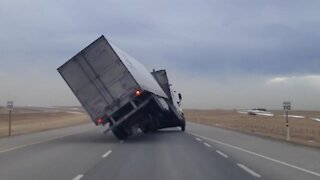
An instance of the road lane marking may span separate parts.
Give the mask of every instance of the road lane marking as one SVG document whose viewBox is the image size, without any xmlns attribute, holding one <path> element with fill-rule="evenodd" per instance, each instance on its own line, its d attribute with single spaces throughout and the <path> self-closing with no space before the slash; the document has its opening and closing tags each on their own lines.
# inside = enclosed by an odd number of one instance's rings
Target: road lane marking
<svg viewBox="0 0 320 180">
<path fill-rule="evenodd" d="M 238 166 L 253 176 L 259 178 L 261 178 L 261 175 L 260 175 L 254 171 L 242 164 L 238 163 L 237 164 Z"/>
<path fill-rule="evenodd" d="M 101 156 L 104 158 L 105 158 L 112 153 L 112 150 L 107 151 L 104 155 Z"/>
<path fill-rule="evenodd" d="M 79 180 L 85 175 L 80 174 L 76 176 L 72 179 L 75 180 Z"/>
<path fill-rule="evenodd" d="M 212 139 L 189 131 L 188 133 L 200 138 L 205 139 L 218 144 L 226 146 L 230 148 L 235 149 L 240 151 L 245 152 L 249 154 L 254 155 L 261 158 L 266 159 L 273 162 L 289 167 L 293 168 L 294 169 L 299 170 L 306 173 L 311 174 L 315 176 L 320 177 L 320 173 L 315 172 L 310 170 L 287 163 L 267 156 L 256 153 L 245 149 L 228 144 Z"/>
<path fill-rule="evenodd" d="M 227 157 L 229 156 L 224 153 L 218 150 L 216 150 L 217 153 L 225 158 L 229 158 Z"/>
<path fill-rule="evenodd" d="M 200 142 L 203 141 L 199 138 L 194 138 L 198 141 Z"/>
<path fill-rule="evenodd" d="M 83 130 L 85 131 L 78 132 L 71 134 L 55 137 L 50 139 L 37 141 L 27 144 L 15 146 L 7 149 L 1 150 L 0 149 L 0 154 L 3 153 L 8 152 L 10 151 L 19 149 L 34 145 L 35 145 L 47 142 L 59 139 L 70 136 L 83 133 L 91 130 Z"/>
<path fill-rule="evenodd" d="M 211 145 L 207 143 L 203 143 L 205 146 L 210 147 L 211 147 Z"/>
</svg>

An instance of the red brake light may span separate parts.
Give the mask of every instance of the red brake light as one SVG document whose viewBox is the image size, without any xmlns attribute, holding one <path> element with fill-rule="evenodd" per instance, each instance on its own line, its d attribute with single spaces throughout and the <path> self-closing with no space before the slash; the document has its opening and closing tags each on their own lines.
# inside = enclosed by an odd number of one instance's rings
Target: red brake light
<svg viewBox="0 0 320 180">
<path fill-rule="evenodd" d="M 100 117 L 97 121 L 98 125 L 102 125 L 103 121 L 102 117 L 101 119 Z"/>
<path fill-rule="evenodd" d="M 135 95 L 136 96 L 140 96 L 141 95 L 141 91 L 140 90 L 136 90 Z"/>
</svg>

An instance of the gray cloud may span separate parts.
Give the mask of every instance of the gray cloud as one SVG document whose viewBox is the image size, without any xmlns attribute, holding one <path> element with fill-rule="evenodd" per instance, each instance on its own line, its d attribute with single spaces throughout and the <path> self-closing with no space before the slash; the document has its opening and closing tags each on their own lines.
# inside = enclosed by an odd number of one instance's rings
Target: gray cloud
<svg viewBox="0 0 320 180">
<path fill-rule="evenodd" d="M 103 34 L 115 44 L 145 64 L 149 69 L 156 68 L 167 68 L 172 76 L 172 80 L 185 95 L 185 107 L 202 108 L 218 108 L 249 107 L 262 105 L 272 108 L 278 108 L 278 99 L 296 99 L 299 108 L 306 107 L 310 109 L 320 108 L 314 98 L 301 98 L 307 96 L 317 97 L 318 88 L 303 81 L 293 81 L 296 85 L 266 86 L 268 79 L 293 76 L 302 77 L 319 74 L 320 60 L 320 24 L 319 1 L 279 1 L 223 0 L 211 1 L 207 0 L 191 1 L 176 0 L 168 1 L 97 1 L 93 2 L 81 0 L 63 1 L 42 1 L 38 0 L 22 1 L 13 1 L 5 0 L 0 2 L 0 75 L 0 79 L 3 85 L 0 90 L 0 101 L 4 102 L 8 99 L 15 99 L 21 104 L 50 105 L 65 104 L 69 105 L 78 103 L 59 76 L 55 69 L 96 38 Z M 193 94 L 201 89 L 201 93 Z M 284 95 L 285 90 L 289 95 Z"/>
</svg>

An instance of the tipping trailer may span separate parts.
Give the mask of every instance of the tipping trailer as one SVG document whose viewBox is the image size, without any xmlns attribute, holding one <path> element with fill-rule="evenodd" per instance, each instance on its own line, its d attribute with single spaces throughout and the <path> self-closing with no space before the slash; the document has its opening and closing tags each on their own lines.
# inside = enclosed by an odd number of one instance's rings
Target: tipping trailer
<svg viewBox="0 0 320 180">
<path fill-rule="evenodd" d="M 176 97 L 176 91 L 172 91 L 170 87 L 172 84 L 169 83 L 169 80 L 167 75 L 166 70 L 160 70 L 156 71 L 154 69 L 152 73 L 151 73 L 160 86 L 168 97 L 166 100 L 171 110 L 171 112 L 175 115 L 172 117 L 178 117 L 179 119 L 183 119 L 183 121 L 181 127 L 184 132 L 185 128 L 185 121 L 184 114 L 180 106 L 181 106 L 181 103 L 182 97 L 181 93 L 178 93 L 178 97 Z M 173 121 L 169 121 L 164 124 L 167 125 L 169 124 Z"/>
<path fill-rule="evenodd" d="M 172 98 L 165 93 L 166 89 L 145 67 L 145 66 L 129 55 L 111 43 L 103 36 L 96 40 L 73 57 L 59 68 L 58 71 L 61 75 L 79 101 L 90 116 L 93 122 L 97 125 L 104 125 L 109 124 L 109 128 L 104 132 L 106 133 L 111 130 L 116 137 L 120 139 L 124 139 L 132 135 L 135 131 L 139 129 L 145 133 L 157 130 L 163 128 L 180 126 L 183 131 L 185 128 L 185 120 L 183 116 L 173 103 Z"/>
</svg>

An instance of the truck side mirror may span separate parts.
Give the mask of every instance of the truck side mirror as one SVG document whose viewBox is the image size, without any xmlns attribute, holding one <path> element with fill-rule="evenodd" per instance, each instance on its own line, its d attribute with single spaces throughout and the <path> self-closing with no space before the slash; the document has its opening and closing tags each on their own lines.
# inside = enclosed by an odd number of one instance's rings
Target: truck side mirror
<svg viewBox="0 0 320 180">
<path fill-rule="evenodd" d="M 178 95 L 180 102 L 182 100 L 182 96 L 180 92 Z"/>
</svg>

